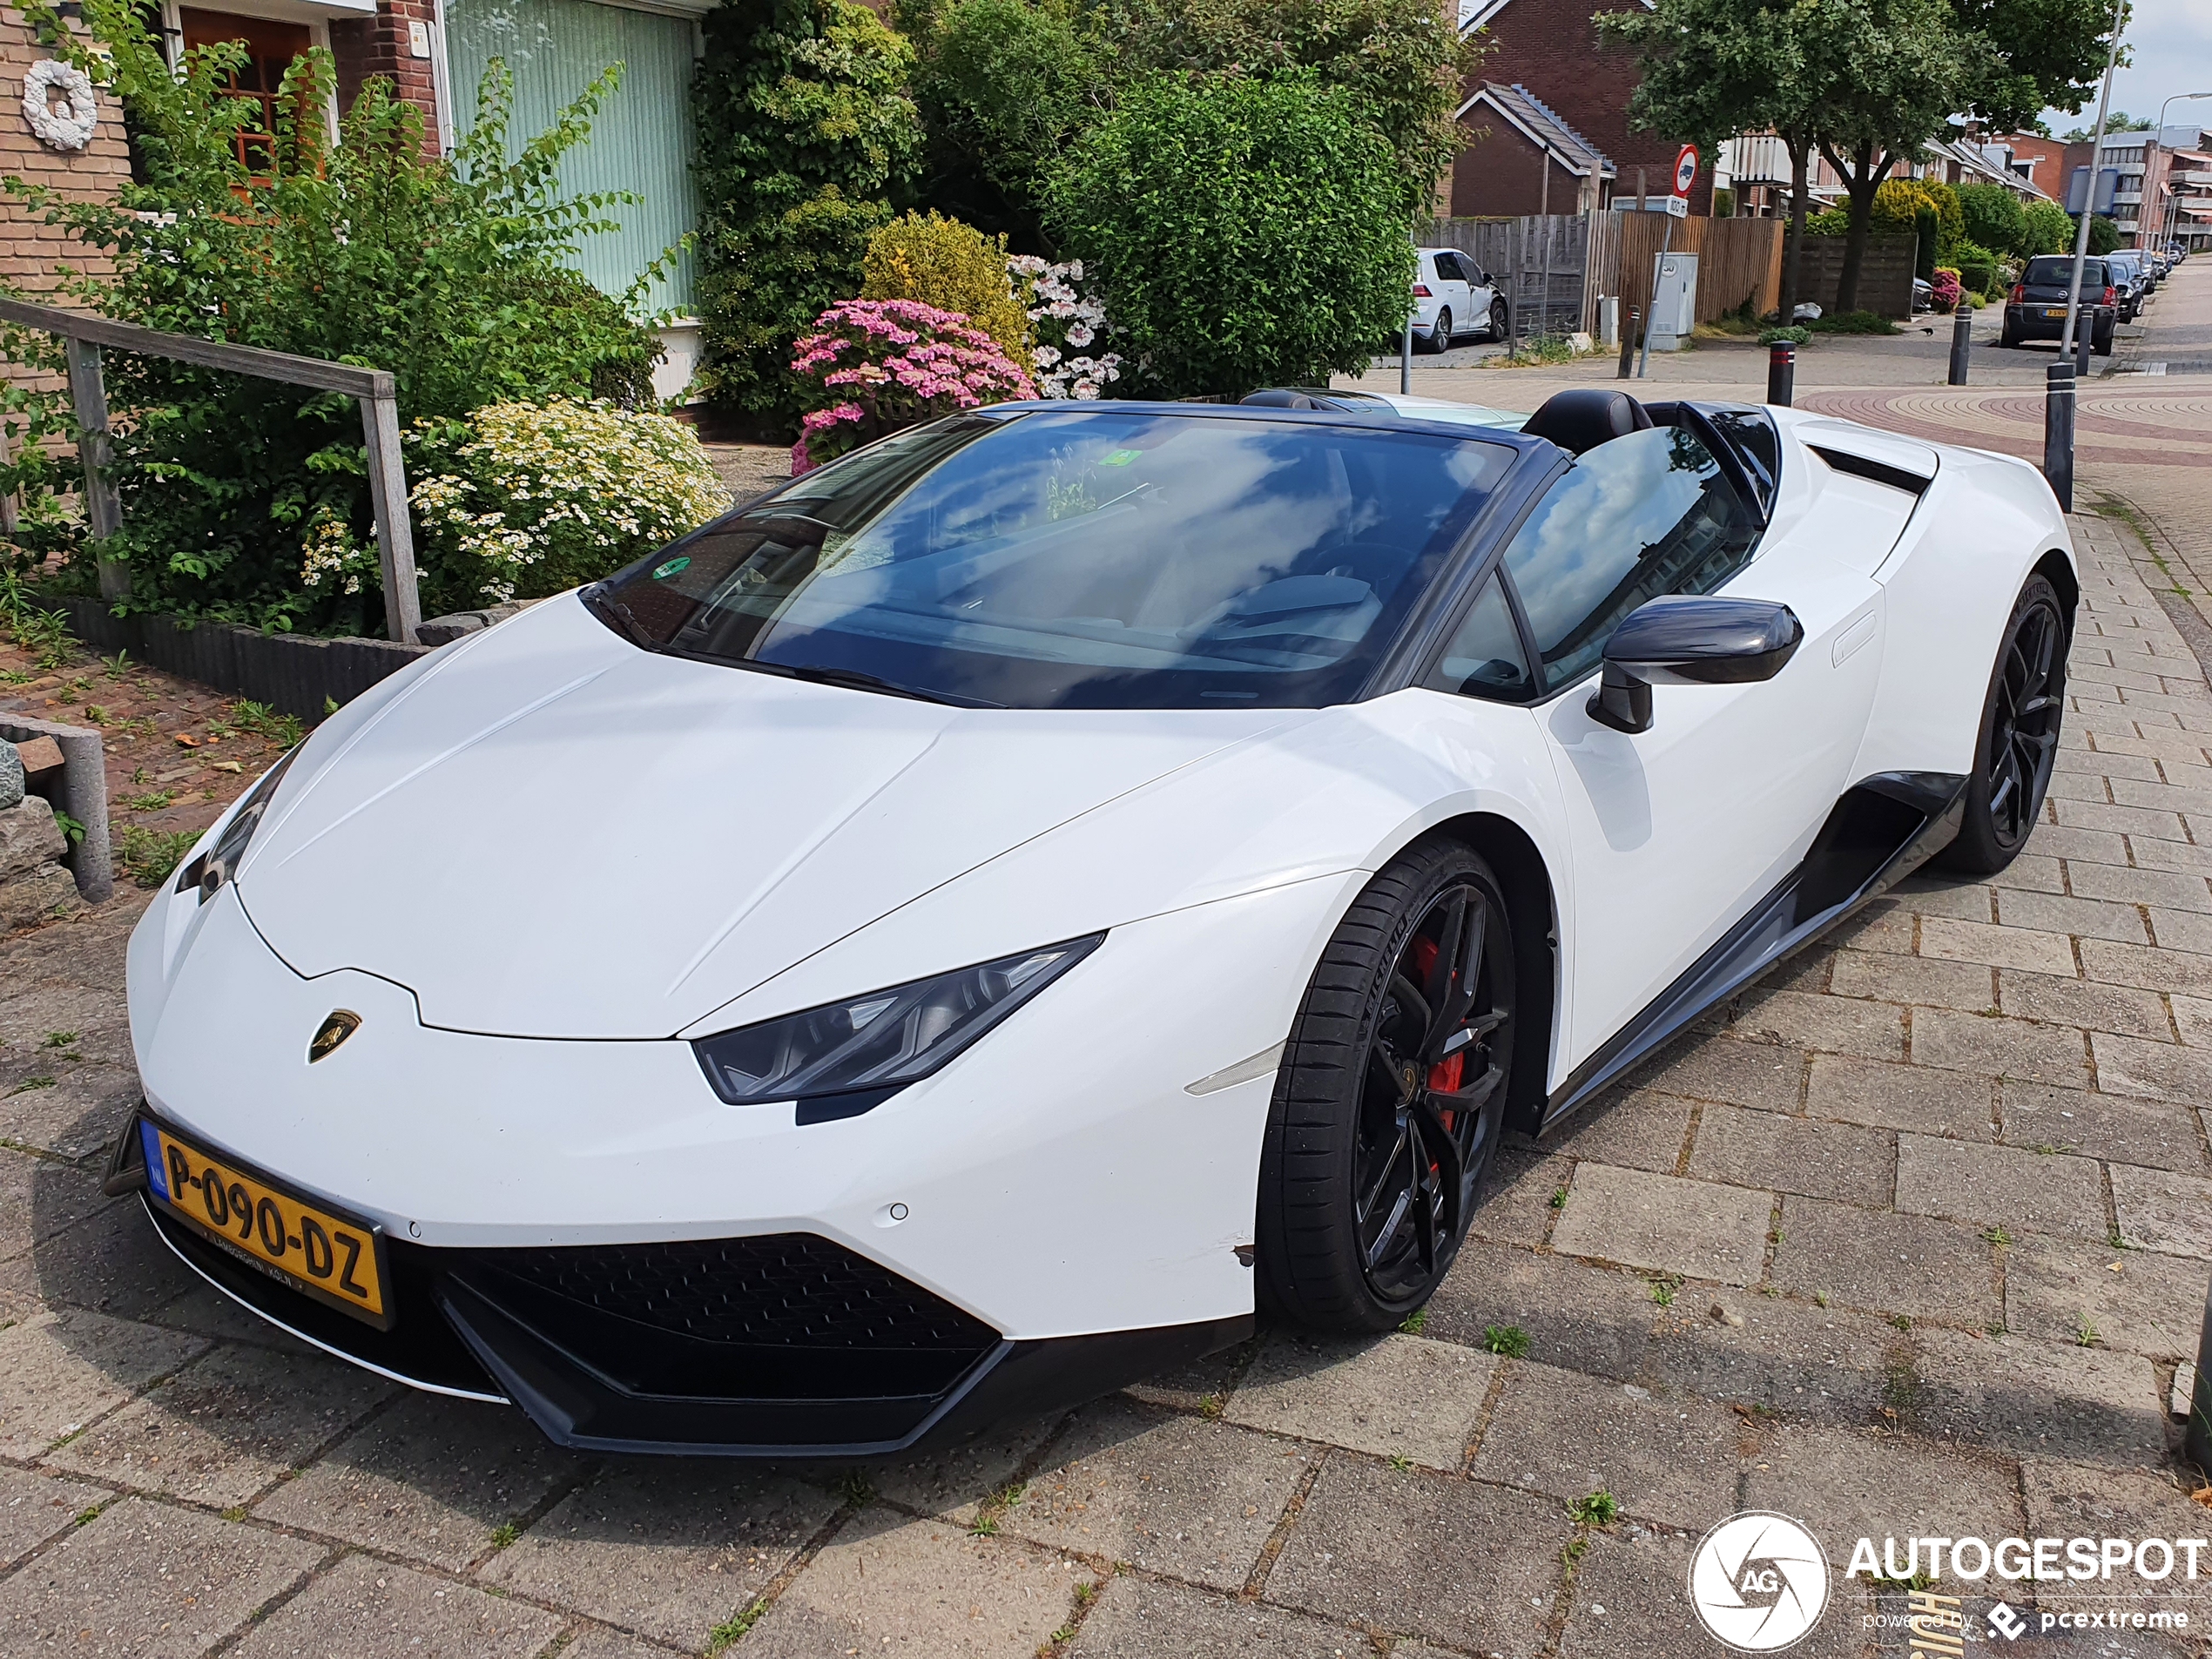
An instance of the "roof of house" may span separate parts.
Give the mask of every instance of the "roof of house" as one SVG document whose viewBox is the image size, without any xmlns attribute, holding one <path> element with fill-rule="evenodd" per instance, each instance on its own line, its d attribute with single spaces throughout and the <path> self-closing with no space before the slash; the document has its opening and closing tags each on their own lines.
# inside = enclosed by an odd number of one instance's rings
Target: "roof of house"
<svg viewBox="0 0 2212 1659">
<path fill-rule="evenodd" d="M 1486 82 L 1455 111 L 1455 118 L 1462 118 L 1478 104 L 1487 105 L 1535 145 L 1548 150 L 1561 165 L 1576 176 L 1615 177 L 1615 165 L 1523 85 Z"/>
<path fill-rule="evenodd" d="M 1937 140 L 1927 146 L 1926 153 L 1932 157 L 1939 155 L 1957 161 L 1966 173 L 1976 176 L 1974 181 L 2000 184 L 2019 194 L 2038 199 L 2051 199 L 2048 194 L 2030 178 L 2015 172 L 1992 159 L 1976 145 L 1959 139 Z"/>
</svg>

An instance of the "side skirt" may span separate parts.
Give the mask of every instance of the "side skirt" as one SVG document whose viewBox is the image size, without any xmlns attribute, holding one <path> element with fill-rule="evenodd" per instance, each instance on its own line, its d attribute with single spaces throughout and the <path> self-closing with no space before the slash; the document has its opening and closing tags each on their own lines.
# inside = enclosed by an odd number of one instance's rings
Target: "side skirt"
<svg viewBox="0 0 2212 1659">
<path fill-rule="evenodd" d="M 1846 791 L 1832 809 L 1803 860 L 1773 891 L 1553 1092 L 1545 1105 L 1541 1132 L 1548 1131 L 1705 1013 L 1917 869 L 1955 838 L 1962 819 L 1967 779 L 1960 774 L 1900 772 L 1873 774 Z"/>
</svg>

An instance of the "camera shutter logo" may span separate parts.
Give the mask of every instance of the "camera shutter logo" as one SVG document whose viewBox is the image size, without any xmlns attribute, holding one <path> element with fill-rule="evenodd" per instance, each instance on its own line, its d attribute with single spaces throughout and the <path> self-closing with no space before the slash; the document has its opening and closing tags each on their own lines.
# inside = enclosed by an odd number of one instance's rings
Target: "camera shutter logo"
<svg viewBox="0 0 2212 1659">
<path fill-rule="evenodd" d="M 1826 1607 L 1829 1593 L 1829 1568 L 1819 1543 L 1804 1527 L 1784 1515 L 1749 1511 L 1724 1521 L 1706 1534 L 1693 1554 L 1689 1581 L 1690 1600 L 1706 1629 L 1721 1642 L 1744 1653 L 1776 1652 L 1797 1643 L 1816 1626 Z"/>
</svg>

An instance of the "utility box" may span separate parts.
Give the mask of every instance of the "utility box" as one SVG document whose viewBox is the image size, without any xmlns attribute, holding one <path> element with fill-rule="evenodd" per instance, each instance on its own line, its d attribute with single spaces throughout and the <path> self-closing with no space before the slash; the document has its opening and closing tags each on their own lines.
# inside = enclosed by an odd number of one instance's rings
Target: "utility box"
<svg viewBox="0 0 2212 1659">
<path fill-rule="evenodd" d="M 1598 303 L 1599 326 L 1599 344 L 1602 349 L 1608 351 L 1616 349 L 1619 343 L 1619 319 L 1620 302 L 1617 296 L 1602 296 Z"/>
<path fill-rule="evenodd" d="M 1694 331 L 1698 256 L 1694 253 L 1669 252 L 1657 258 L 1657 274 L 1648 329 L 1650 350 L 1677 351 Z"/>
</svg>

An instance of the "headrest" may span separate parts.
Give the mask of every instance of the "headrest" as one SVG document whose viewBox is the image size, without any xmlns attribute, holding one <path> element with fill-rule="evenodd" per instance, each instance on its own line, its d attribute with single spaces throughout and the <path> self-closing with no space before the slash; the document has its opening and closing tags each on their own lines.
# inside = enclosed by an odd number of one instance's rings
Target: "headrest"
<svg viewBox="0 0 2212 1659">
<path fill-rule="evenodd" d="M 1654 422 L 1643 407 L 1627 394 L 1611 388 L 1580 388 L 1555 393 L 1522 426 L 1523 434 L 1544 438 L 1578 455 L 1614 438 L 1653 427 Z"/>
<path fill-rule="evenodd" d="M 1297 410 L 1318 410 L 1327 407 L 1306 393 L 1289 388 L 1270 388 L 1254 392 L 1238 400 L 1241 405 L 1288 408 Z"/>
</svg>

